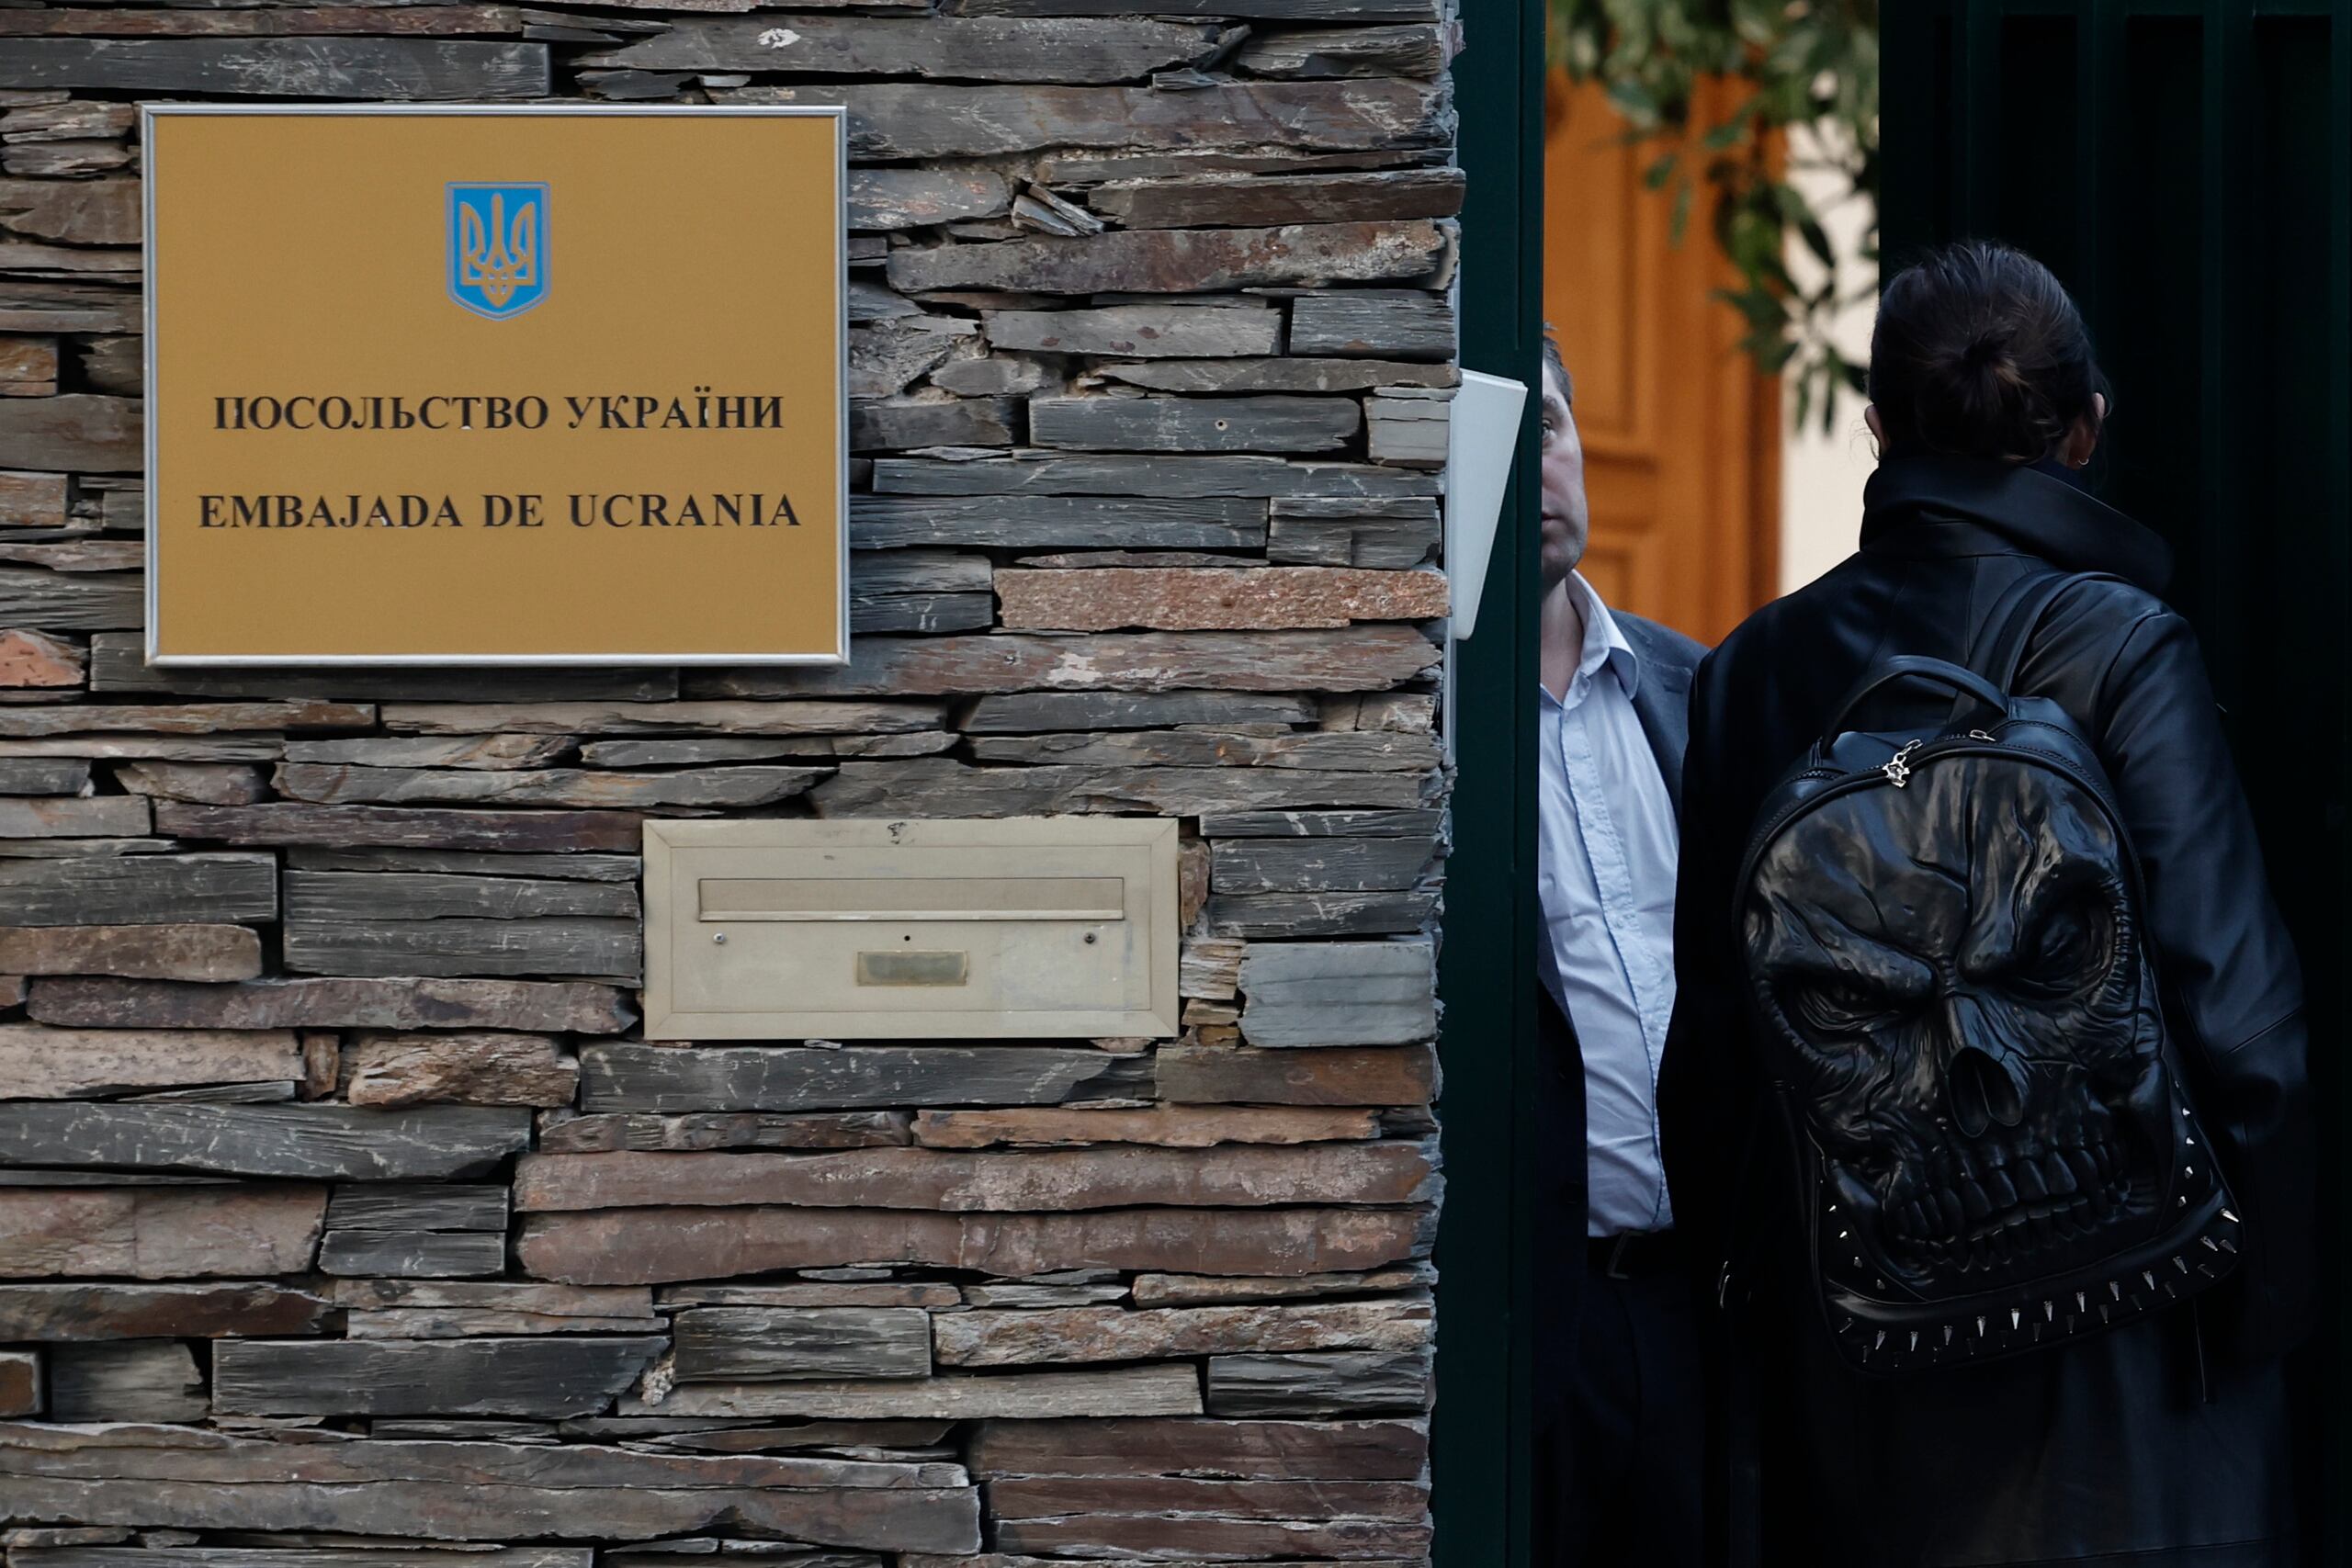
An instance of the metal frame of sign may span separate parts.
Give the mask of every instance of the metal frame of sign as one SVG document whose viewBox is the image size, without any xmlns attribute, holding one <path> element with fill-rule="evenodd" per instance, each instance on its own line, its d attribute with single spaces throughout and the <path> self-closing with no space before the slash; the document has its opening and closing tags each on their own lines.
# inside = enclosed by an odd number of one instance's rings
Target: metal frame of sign
<svg viewBox="0 0 2352 1568">
<path fill-rule="evenodd" d="M 141 103 L 141 148 L 143 371 L 145 547 L 143 652 L 148 665 L 167 667 L 473 666 L 477 667 L 756 665 L 844 666 L 850 661 L 849 493 L 847 329 L 847 110 L 842 105 L 598 105 L 567 102 L 502 105 Z M 549 654 L 484 654 L 159 655 L 157 396 L 155 288 L 157 239 L 153 214 L 158 166 L 152 124 L 158 116 L 421 116 L 769 117 L 829 118 L 835 121 L 837 215 L 835 227 L 836 357 L 842 368 L 835 411 L 838 465 L 838 595 L 835 653 Z"/>
</svg>

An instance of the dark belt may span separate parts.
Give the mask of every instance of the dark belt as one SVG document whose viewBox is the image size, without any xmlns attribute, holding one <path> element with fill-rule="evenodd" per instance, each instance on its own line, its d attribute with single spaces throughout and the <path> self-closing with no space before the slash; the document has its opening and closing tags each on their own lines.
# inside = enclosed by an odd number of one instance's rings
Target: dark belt
<svg viewBox="0 0 2352 1568">
<path fill-rule="evenodd" d="M 1684 1257 L 1676 1231 L 1635 1232 L 1588 1238 L 1589 1263 L 1595 1271 L 1614 1279 L 1632 1279 L 1670 1272 L 1683 1268 Z"/>
</svg>

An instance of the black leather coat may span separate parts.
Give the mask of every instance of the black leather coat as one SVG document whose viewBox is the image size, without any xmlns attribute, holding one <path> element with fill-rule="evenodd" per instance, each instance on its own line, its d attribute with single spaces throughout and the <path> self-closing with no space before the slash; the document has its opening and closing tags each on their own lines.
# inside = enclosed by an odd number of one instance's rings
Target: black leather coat
<svg viewBox="0 0 2352 1568">
<path fill-rule="evenodd" d="M 2301 982 L 2294 951 L 2268 895 L 2255 832 L 2189 628 L 2155 597 L 2169 567 L 2162 541 L 2057 476 L 1974 459 L 1890 460 L 1869 485 L 1860 551 L 1815 583 L 1757 613 L 1701 666 L 1693 686 L 1677 925 L 1679 1000 L 1659 1083 L 1664 1150 L 1678 1223 L 1710 1259 L 1734 1259 L 1727 1325 L 1735 1411 L 1729 1508 L 1736 1556 L 1832 1568 L 1929 1568 L 2075 1562 L 2229 1568 L 2294 1562 L 2280 1354 L 2304 1335 L 2311 1313 L 2314 1179 Z M 1878 1380 L 1848 1371 L 1833 1353 L 1805 1283 L 1786 1158 L 1774 1129 L 1748 1165 L 1762 1048 L 1748 1015 L 1732 887 L 1759 800 L 1820 733 L 1838 698 L 1871 663 L 1906 652 L 1965 662 L 1994 603 L 2022 576 L 2061 570 L 2115 574 L 2061 592 L 2029 648 L 2017 686 L 2059 701 L 2098 747 L 2146 874 L 2146 916 L 2169 989 L 2169 1023 L 2244 1212 L 2247 1252 L 2238 1275 L 2200 1303 L 2079 1344 L 1996 1364 Z"/>
</svg>

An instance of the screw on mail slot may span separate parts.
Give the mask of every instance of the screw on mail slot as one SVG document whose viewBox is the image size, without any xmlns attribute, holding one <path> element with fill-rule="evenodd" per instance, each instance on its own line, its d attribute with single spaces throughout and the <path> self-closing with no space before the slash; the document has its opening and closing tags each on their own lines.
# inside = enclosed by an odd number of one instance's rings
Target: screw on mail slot
<svg viewBox="0 0 2352 1568">
<path fill-rule="evenodd" d="M 1120 877 L 905 877 L 848 878 L 703 878 L 696 883 L 701 920 L 846 921 L 983 920 L 1117 921 L 1125 919 L 1126 887 Z"/>
<path fill-rule="evenodd" d="M 888 950 L 859 952 L 855 957 L 855 982 L 861 987 L 960 987 L 968 983 L 968 954 L 962 952 Z"/>
</svg>

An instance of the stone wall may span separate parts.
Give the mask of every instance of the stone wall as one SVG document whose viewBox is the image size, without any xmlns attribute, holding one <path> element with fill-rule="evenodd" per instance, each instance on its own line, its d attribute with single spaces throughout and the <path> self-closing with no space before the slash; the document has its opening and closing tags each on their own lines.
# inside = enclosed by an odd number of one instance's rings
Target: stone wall
<svg viewBox="0 0 2352 1568">
<path fill-rule="evenodd" d="M 0 1519 L 8 1567 L 628 1568 L 701 1556 L 813 1568 L 1007 1568 L 1073 1559 L 1424 1562 L 1435 1213 L 1433 941 L 1445 781 L 1435 740 L 1437 477 L 1453 359 L 1450 25 L 1437 0 L 971 0 L 941 13 L 858 0 L 746 14 L 750 2 L 0 7 Z M 161 671 L 141 664 L 137 97 L 847 101 L 852 112 L 854 663 L 845 671 Z M 638 1036 L 639 825 L 645 817 L 1066 814 L 1170 815 L 1184 819 L 1184 1032 L 1179 1040 L 652 1045 Z M 739 279 L 746 314 L 793 310 Z"/>
</svg>

